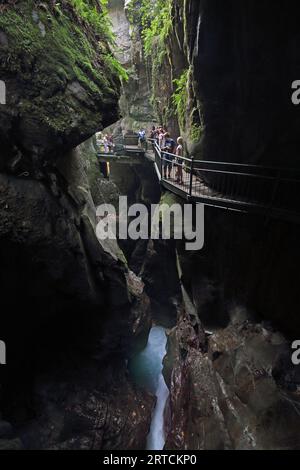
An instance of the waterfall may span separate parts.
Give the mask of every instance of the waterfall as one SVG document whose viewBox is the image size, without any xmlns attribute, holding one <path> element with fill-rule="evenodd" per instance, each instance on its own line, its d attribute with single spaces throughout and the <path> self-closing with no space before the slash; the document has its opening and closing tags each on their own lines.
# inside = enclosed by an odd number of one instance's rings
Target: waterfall
<svg viewBox="0 0 300 470">
<path fill-rule="evenodd" d="M 152 419 L 150 431 L 147 440 L 147 450 L 162 450 L 165 444 L 164 421 L 164 412 L 167 400 L 169 395 L 169 391 L 165 383 L 164 378 L 162 373 L 163 365 L 162 361 L 166 353 L 166 347 L 167 339 L 165 329 L 159 326 L 154 326 L 150 332 L 146 348 L 131 361 L 130 368 L 133 377 L 138 384 L 157 396 L 156 404 Z"/>
</svg>

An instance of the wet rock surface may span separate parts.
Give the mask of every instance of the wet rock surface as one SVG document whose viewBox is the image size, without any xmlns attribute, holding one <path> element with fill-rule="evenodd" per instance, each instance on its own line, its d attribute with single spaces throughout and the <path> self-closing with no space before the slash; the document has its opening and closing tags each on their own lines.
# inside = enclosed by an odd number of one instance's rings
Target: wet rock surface
<svg viewBox="0 0 300 470">
<path fill-rule="evenodd" d="M 102 366 L 83 364 L 80 368 L 78 363 L 70 374 L 62 371 L 43 379 L 36 384 L 34 399 L 37 416 L 25 426 L 21 427 L 18 431 L 26 447 L 30 449 L 37 449 L 118 450 L 129 449 L 133 450 L 144 449 L 146 445 L 146 437 L 150 427 L 151 415 L 154 404 L 154 398 L 149 395 L 134 388 L 130 383 L 121 365 L 111 359 L 111 365 Z"/>
<path fill-rule="evenodd" d="M 128 289 L 132 297 L 132 305 L 131 309 L 132 319 L 132 327 L 134 338 L 135 338 L 133 352 L 132 350 L 131 355 L 145 348 L 148 340 L 148 336 L 152 325 L 152 311 L 150 299 L 145 290 L 145 285 L 143 281 L 130 270 L 126 276 Z"/>
<path fill-rule="evenodd" d="M 180 318 L 178 325 L 170 334 L 168 352 L 174 362 L 174 368 L 170 376 L 167 366 L 164 371 L 171 390 L 170 408 L 171 421 L 166 445 L 166 449 L 196 449 L 200 450 L 225 449 L 298 449 L 300 444 L 298 436 L 300 396 L 299 392 L 300 378 L 298 369 L 292 365 L 290 345 L 281 334 L 248 318 L 244 309 L 237 307 L 232 312 L 232 318 L 228 327 L 216 332 L 205 339 L 203 333 L 200 335 L 185 315 Z"/>
</svg>

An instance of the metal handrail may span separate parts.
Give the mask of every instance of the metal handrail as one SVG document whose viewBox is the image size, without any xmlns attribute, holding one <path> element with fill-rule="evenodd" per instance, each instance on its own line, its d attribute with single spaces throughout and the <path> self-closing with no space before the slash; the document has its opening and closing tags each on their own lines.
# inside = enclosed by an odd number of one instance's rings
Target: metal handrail
<svg viewBox="0 0 300 470">
<path fill-rule="evenodd" d="M 236 210 L 236 208 L 253 208 L 259 210 L 263 209 L 269 213 L 280 214 L 280 218 L 287 215 L 299 218 L 300 212 L 297 202 L 298 186 L 300 191 L 300 177 L 288 177 L 287 173 L 294 171 L 299 172 L 290 168 L 266 167 L 250 164 L 223 162 L 215 162 L 195 159 L 191 157 L 184 157 L 162 150 L 155 139 L 148 139 L 152 143 L 155 156 L 155 164 L 159 179 L 166 188 L 182 196 L 201 201 L 206 201 L 210 205 L 215 201 L 228 209 Z M 183 180 L 178 181 L 178 174 L 174 177 L 174 170 L 178 166 L 186 169 Z M 168 179 L 166 169 L 163 165 L 164 160 L 173 164 L 174 159 L 174 168 L 168 170 Z M 170 180 L 170 171 L 173 175 Z M 287 190 L 286 184 L 290 185 Z M 210 177 L 215 175 L 215 179 Z"/>
<path fill-rule="evenodd" d="M 192 157 L 188 157 L 180 156 L 164 151 L 158 146 L 156 139 L 150 139 L 149 137 L 148 141 L 155 145 L 157 151 L 161 154 L 172 156 L 174 158 L 179 158 L 185 161 L 191 162 L 193 161 L 196 166 L 197 164 L 204 165 L 212 166 L 210 165 L 231 166 L 235 166 L 241 168 L 251 168 L 256 169 L 260 171 L 266 170 L 267 171 L 271 171 L 283 173 L 284 172 L 299 172 L 300 176 L 300 168 L 294 168 L 266 166 L 260 165 L 242 163 L 232 162 L 222 162 L 218 161 L 204 160 L 196 159 Z M 296 179 L 288 179 L 291 181 L 299 181 Z M 276 176 L 273 177 L 276 178 Z"/>
</svg>

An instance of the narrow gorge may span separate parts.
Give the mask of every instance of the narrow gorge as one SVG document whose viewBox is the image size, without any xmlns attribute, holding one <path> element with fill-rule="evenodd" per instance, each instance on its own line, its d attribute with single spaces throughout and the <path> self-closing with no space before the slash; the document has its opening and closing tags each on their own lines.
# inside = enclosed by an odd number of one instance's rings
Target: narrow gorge
<svg viewBox="0 0 300 470">
<path fill-rule="evenodd" d="M 0 2 L 0 82 L 5 83 L 6 103 L 0 105 L 0 346 L 5 345 L 5 361 L 0 360 L 0 450 L 144 450 L 187 451 L 210 450 L 300 450 L 300 368 L 292 360 L 292 343 L 300 338 L 298 267 L 300 262 L 298 185 L 299 179 L 300 113 L 291 101 L 291 85 L 300 75 L 300 17 L 282 0 L 272 3 L 272 17 L 268 0 L 115 0 L 55 1 L 13 0 Z M 126 195 L 129 206 L 137 204 L 149 210 L 148 231 L 153 223 L 152 205 L 164 210 L 191 204 L 195 222 L 197 204 L 204 203 L 204 245 L 201 250 L 187 251 L 186 240 L 175 237 L 177 218 L 171 219 L 171 239 L 145 237 L 141 239 L 102 239 L 97 235 L 98 207 L 107 207 L 107 217 L 120 225 L 119 200 Z M 217 194 L 220 186 L 230 186 L 235 170 L 228 170 L 225 179 L 217 165 L 244 165 L 251 179 L 253 168 L 275 170 L 275 190 L 267 207 L 256 212 L 193 200 L 193 170 L 199 183 L 202 172 L 193 166 L 193 161 L 213 163 L 218 170 L 204 172 L 205 186 Z M 191 182 L 186 199 L 179 191 L 168 190 L 168 181 L 158 174 L 156 142 L 149 140 L 145 152 L 130 143 L 136 154 L 128 156 L 106 149 L 106 135 L 125 153 L 124 141 L 138 141 L 138 133 L 145 128 L 148 138 L 153 127 L 164 126 L 175 141 L 182 136 L 184 164 L 184 174 Z M 284 193 L 276 192 L 279 183 L 278 168 L 294 175 Z M 293 216 L 281 217 L 271 209 L 279 200 L 291 209 Z"/>
</svg>

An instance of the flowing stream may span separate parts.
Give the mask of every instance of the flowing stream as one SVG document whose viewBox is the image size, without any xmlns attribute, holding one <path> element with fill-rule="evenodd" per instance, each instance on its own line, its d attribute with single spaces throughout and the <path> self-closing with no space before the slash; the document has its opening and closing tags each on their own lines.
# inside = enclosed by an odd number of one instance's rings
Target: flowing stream
<svg viewBox="0 0 300 470">
<path fill-rule="evenodd" d="M 167 399 L 169 395 L 169 391 L 165 383 L 162 373 L 163 366 L 162 362 L 166 352 L 167 337 L 166 336 L 165 328 L 158 326 L 153 326 L 150 332 L 146 348 L 131 361 L 130 368 L 131 372 L 136 383 L 156 395 L 157 401 L 155 409 L 153 414 L 150 431 L 147 440 L 147 450 L 162 450 L 165 444 L 164 421 L 164 412 Z"/>
</svg>

